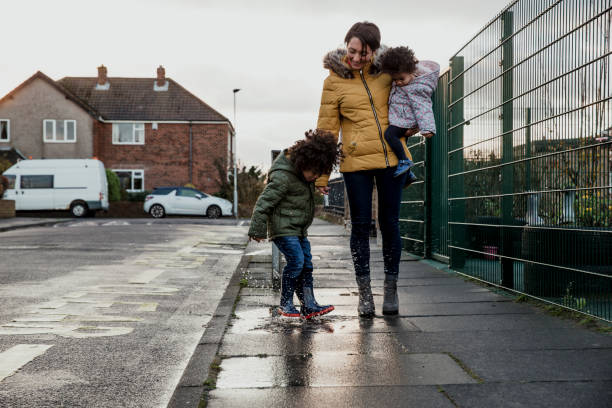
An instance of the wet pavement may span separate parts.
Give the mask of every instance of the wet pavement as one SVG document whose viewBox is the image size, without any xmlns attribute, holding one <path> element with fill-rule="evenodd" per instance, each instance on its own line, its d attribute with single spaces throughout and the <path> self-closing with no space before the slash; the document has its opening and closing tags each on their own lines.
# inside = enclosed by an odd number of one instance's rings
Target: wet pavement
<svg viewBox="0 0 612 408">
<path fill-rule="evenodd" d="M 229 322 L 218 352 L 221 362 L 215 388 L 208 393 L 208 407 L 248 406 L 255 407 L 330 406 L 441 407 L 608 407 L 612 406 L 612 336 L 583 328 L 574 322 L 549 315 L 534 306 L 514 302 L 512 297 L 466 281 L 455 275 L 404 255 L 401 262 L 399 286 L 400 316 L 386 317 L 381 316 L 383 279 L 381 250 L 372 242 L 372 282 L 377 314 L 372 320 L 357 317 L 358 298 L 346 233 L 343 228 L 318 221 L 309 229 L 315 268 L 315 293 L 320 304 L 335 304 L 336 310 L 328 315 L 308 321 L 277 317 L 272 312 L 278 301 L 278 292 L 272 289 L 268 246 L 250 244 L 246 252 L 252 254 L 251 262 L 243 273 L 249 282 L 240 292 L 233 317 Z"/>
</svg>

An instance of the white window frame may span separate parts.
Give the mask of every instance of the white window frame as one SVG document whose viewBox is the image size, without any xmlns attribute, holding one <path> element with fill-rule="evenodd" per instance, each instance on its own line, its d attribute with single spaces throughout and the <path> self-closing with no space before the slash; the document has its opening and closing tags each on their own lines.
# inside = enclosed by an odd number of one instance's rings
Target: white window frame
<svg viewBox="0 0 612 408">
<path fill-rule="evenodd" d="M 60 120 L 52 119 L 43 119 L 43 143 L 77 143 L 77 125 L 76 120 L 63 120 L 64 128 L 63 126 L 64 132 L 64 140 L 57 140 L 57 127 L 56 123 Z M 74 140 L 67 140 L 67 136 L 66 132 L 67 126 L 69 122 L 72 122 L 74 130 Z M 47 122 L 53 122 L 53 133 L 51 138 L 47 138 Z"/>
<path fill-rule="evenodd" d="M 0 122 L 7 122 L 7 139 L 1 139 L 0 137 L 0 142 L 10 142 L 10 119 L 4 119 L 0 118 Z"/>
<path fill-rule="evenodd" d="M 111 169 L 114 173 L 121 172 L 128 172 L 132 173 L 131 180 L 131 187 L 130 189 L 126 189 L 127 192 L 141 192 L 145 191 L 145 173 L 144 169 Z M 138 190 L 133 188 L 134 187 L 135 172 L 141 172 L 142 188 Z"/>
<path fill-rule="evenodd" d="M 117 145 L 145 145 L 145 126 L 144 122 L 122 122 L 120 123 L 112 123 L 112 144 Z M 130 123 L 132 126 L 132 142 L 120 142 L 119 140 L 118 125 L 125 125 Z M 136 131 L 142 131 L 142 137 L 140 142 L 135 142 L 136 138 Z"/>
</svg>

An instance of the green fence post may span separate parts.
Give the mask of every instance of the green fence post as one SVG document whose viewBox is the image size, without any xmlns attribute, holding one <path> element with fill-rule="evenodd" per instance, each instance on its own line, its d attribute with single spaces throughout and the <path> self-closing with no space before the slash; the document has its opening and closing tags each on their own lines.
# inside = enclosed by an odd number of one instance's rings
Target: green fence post
<svg viewBox="0 0 612 408">
<path fill-rule="evenodd" d="M 525 191 L 531 191 L 531 125 L 531 108 L 526 108 L 526 116 L 525 120 L 526 124 L 525 151 L 526 166 L 525 164 Z"/>
<path fill-rule="evenodd" d="M 424 147 L 425 151 L 424 172 L 423 170 L 424 178 L 424 192 L 423 215 L 424 222 L 423 241 L 423 250 L 424 258 L 431 258 L 432 237 L 431 230 L 431 220 L 432 210 L 431 206 L 432 182 L 431 159 L 432 159 L 431 144 L 431 139 L 426 139 Z"/>
<path fill-rule="evenodd" d="M 514 224 L 513 209 L 514 188 L 513 177 L 513 165 L 509 164 L 513 159 L 513 37 L 513 15 L 512 11 L 505 11 L 502 16 L 503 33 L 502 38 L 502 70 L 503 74 L 502 81 L 502 130 L 503 134 L 502 149 L 502 191 L 501 210 L 502 214 L 501 241 L 502 245 L 501 252 L 501 285 L 510 289 L 514 288 L 514 261 L 508 257 L 513 257 L 512 225 Z"/>
<path fill-rule="evenodd" d="M 460 200 L 448 200 L 449 212 L 449 221 L 461 223 L 465 222 L 464 176 L 456 176 L 451 179 L 450 175 L 464 172 L 464 151 L 460 150 L 451 154 L 449 158 L 449 198 L 461 198 Z M 449 108 L 450 128 L 464 122 L 464 105 L 463 100 L 457 101 L 464 96 L 464 75 L 458 76 L 464 69 L 464 59 L 460 56 L 455 56 L 450 60 L 451 73 L 450 77 L 452 81 L 449 86 L 449 92 L 450 102 L 459 101 Z M 456 248 L 466 248 L 466 227 L 462 224 L 451 224 L 450 233 L 450 240 L 453 247 L 449 250 L 450 260 L 449 258 L 450 267 L 460 269 L 465 265 L 465 250 Z M 456 127 L 448 132 L 448 150 L 463 149 L 463 125 Z"/>
<path fill-rule="evenodd" d="M 448 111 L 449 107 L 448 90 L 448 81 L 451 73 L 447 70 L 439 77 L 438 86 L 433 98 L 433 106 L 437 132 L 435 136 L 428 140 L 429 153 L 428 158 L 428 183 L 430 191 L 427 198 L 429 199 L 427 208 L 429 212 L 428 218 L 430 237 L 430 257 L 448 263 L 448 161 Z"/>
</svg>

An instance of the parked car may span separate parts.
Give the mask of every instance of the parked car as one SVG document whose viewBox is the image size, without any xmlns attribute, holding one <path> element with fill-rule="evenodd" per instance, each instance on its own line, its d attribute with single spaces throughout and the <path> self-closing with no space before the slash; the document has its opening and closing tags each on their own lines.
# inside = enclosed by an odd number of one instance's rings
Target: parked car
<svg viewBox="0 0 612 408">
<path fill-rule="evenodd" d="M 144 204 L 144 211 L 148 213 L 155 218 L 161 218 L 167 215 L 205 215 L 211 218 L 217 218 L 221 216 L 228 216 L 232 215 L 232 203 L 222 198 L 212 196 L 192 188 L 175 186 L 161 187 L 155 188 L 151 194 L 146 197 Z"/>
<path fill-rule="evenodd" d="M 4 198 L 16 201 L 15 206 L 16 211 L 33 210 L 68 210 L 76 217 L 83 217 L 89 215 L 94 215 L 96 211 L 103 210 L 107 211 L 109 207 L 107 179 L 104 166 L 101 161 L 93 159 L 36 159 L 20 161 L 5 171 L 3 175 L 9 179 L 9 187 L 4 194 Z"/>
</svg>

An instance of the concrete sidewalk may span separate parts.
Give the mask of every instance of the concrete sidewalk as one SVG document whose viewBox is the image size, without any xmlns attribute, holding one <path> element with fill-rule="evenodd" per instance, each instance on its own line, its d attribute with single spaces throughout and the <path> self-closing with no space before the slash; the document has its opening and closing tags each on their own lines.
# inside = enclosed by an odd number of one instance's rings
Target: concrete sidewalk
<svg viewBox="0 0 612 408">
<path fill-rule="evenodd" d="M 612 336 L 584 329 L 574 322 L 551 316 L 531 305 L 513 302 L 513 298 L 465 281 L 460 277 L 406 257 L 401 262 L 399 283 L 400 315 L 396 317 L 381 316 L 383 275 L 381 250 L 372 244 L 372 267 L 377 316 L 373 319 L 360 319 L 356 313 L 358 298 L 346 232 L 340 227 L 318 221 L 309 229 L 315 266 L 315 284 L 318 302 L 335 304 L 336 310 L 329 315 L 310 321 L 273 317 L 269 309 L 278 304 L 278 293 L 270 289 L 269 267 L 264 258 L 254 258 L 245 272 L 250 284 L 241 290 L 235 312 L 219 347 L 220 367 L 215 388 L 208 393 L 208 407 L 295 407 L 335 406 L 342 407 L 612 407 Z"/>
<path fill-rule="evenodd" d="M 0 218 L 0 232 L 23 228 L 35 227 L 44 226 L 54 225 L 60 223 L 67 222 L 76 220 L 73 218 L 47 218 L 25 217 L 15 217 L 13 218 Z"/>
</svg>

